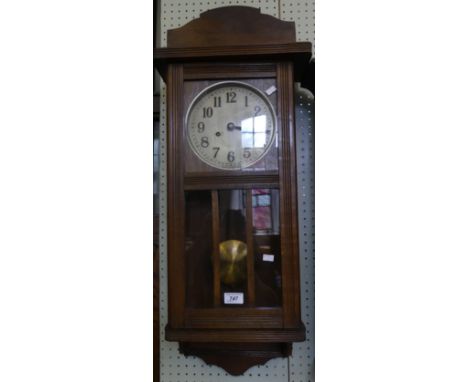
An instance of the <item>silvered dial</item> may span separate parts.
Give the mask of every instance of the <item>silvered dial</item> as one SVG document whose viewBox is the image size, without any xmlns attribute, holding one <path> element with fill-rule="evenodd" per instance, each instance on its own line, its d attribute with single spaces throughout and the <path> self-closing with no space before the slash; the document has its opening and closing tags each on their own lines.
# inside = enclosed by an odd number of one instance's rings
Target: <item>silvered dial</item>
<svg viewBox="0 0 468 382">
<path fill-rule="evenodd" d="M 259 161 L 268 151 L 276 138 L 276 116 L 272 106 L 264 94 L 252 86 L 239 82 L 223 82 L 209 87 L 202 91 L 191 104 L 186 118 L 186 134 L 192 150 L 202 161 L 213 167 L 226 170 L 239 170 L 250 166 Z"/>
</svg>

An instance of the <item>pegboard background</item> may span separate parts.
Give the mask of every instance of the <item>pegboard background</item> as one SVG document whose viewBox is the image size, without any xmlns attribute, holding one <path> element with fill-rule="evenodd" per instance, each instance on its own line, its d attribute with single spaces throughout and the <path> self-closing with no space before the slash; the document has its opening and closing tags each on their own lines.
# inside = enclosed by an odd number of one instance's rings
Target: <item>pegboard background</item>
<svg viewBox="0 0 468 382">
<path fill-rule="evenodd" d="M 185 357 L 178 352 L 178 343 L 164 341 L 164 328 L 167 323 L 167 239 L 166 222 L 167 218 L 166 173 L 166 88 L 161 83 L 160 156 L 159 200 L 160 212 L 160 348 L 161 382 L 309 382 L 313 381 L 314 353 L 314 213 L 313 205 L 314 197 L 314 131 L 313 120 L 314 106 L 312 94 L 305 89 L 296 88 L 297 148 L 298 190 L 300 239 L 302 318 L 307 330 L 305 343 L 294 343 L 292 357 L 285 359 L 274 359 L 264 365 L 249 369 L 243 376 L 237 377 L 230 376 L 218 367 L 206 365 L 203 361 L 195 357 Z M 269 14 L 284 20 L 296 22 L 297 41 L 311 41 L 314 47 L 314 1 L 244 0 L 219 0 L 183 1 L 161 0 L 160 9 L 160 37 L 159 46 L 166 47 L 167 30 L 180 27 L 209 9 L 230 5 L 242 5 L 260 8 L 262 13 Z"/>
</svg>

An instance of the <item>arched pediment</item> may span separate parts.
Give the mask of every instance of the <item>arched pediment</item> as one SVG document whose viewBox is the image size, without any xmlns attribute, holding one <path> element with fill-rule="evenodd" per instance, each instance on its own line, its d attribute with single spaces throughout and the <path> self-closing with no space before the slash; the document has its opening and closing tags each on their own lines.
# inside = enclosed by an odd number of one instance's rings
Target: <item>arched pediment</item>
<svg viewBox="0 0 468 382">
<path fill-rule="evenodd" d="M 202 13 L 199 18 L 193 20 L 180 28 L 169 30 L 167 38 L 167 46 L 171 48 L 204 47 L 250 45 L 265 45 L 269 44 L 273 41 L 278 44 L 294 43 L 296 40 L 294 22 L 286 22 L 272 16 L 260 13 L 260 9 L 251 7 L 237 6 L 231 6 L 213 9 Z"/>
</svg>

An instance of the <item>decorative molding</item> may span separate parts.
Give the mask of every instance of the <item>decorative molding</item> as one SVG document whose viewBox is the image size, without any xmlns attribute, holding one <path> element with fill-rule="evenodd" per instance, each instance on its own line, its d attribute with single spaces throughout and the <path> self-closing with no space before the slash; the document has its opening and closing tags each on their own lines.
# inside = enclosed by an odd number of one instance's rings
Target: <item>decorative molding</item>
<svg viewBox="0 0 468 382">
<path fill-rule="evenodd" d="M 265 173 L 255 174 L 257 173 L 247 174 L 244 172 L 235 172 L 231 173 L 222 174 L 214 173 L 217 175 L 195 174 L 186 175 L 185 180 L 185 190 L 199 190 L 215 188 L 218 189 L 238 189 L 241 185 L 243 189 L 250 188 L 279 188 L 279 176 L 277 172 L 273 173 Z"/>
<path fill-rule="evenodd" d="M 276 308 L 255 309 L 243 308 L 238 308 L 235 321 L 233 322 L 230 315 L 232 308 L 216 308 L 214 309 L 188 309 L 186 312 L 186 325 L 195 328 L 218 328 L 223 329 L 232 328 L 236 329 L 273 328 L 277 328 L 282 326 L 282 308 Z"/>
<path fill-rule="evenodd" d="M 184 65 L 184 71 L 185 79 L 201 80 L 206 79 L 218 79 L 227 77 L 231 79 L 236 78 L 240 79 L 241 78 L 276 78 L 276 65 L 273 63 L 261 63 L 248 65 L 236 63 L 227 63 L 223 65 L 206 63 L 202 63 L 192 64 L 194 63 Z"/>
<path fill-rule="evenodd" d="M 162 48 L 154 50 L 154 56 L 156 67 L 165 81 L 167 77 L 167 68 L 168 64 L 182 62 L 186 63 L 201 62 L 213 62 L 213 60 L 220 62 L 239 62 L 239 57 L 242 57 L 242 62 L 260 61 L 267 62 L 289 60 L 294 63 L 294 71 L 296 81 L 300 81 L 307 66 L 311 58 L 311 48 L 312 46 L 310 42 L 297 42 L 285 44 L 245 45 L 233 46 L 228 45 L 216 47 L 217 46 L 210 46 L 195 48 L 190 47 L 176 48 Z"/>
<path fill-rule="evenodd" d="M 297 328 L 279 329 L 198 329 L 177 329 L 166 326 L 166 340 L 170 341 L 189 342 L 205 342 L 209 343 L 218 342 L 242 342 L 283 343 L 301 342 L 305 340 L 305 329 L 302 323 Z"/>
<path fill-rule="evenodd" d="M 183 131 L 183 101 L 184 97 L 183 78 L 183 64 L 170 65 L 169 72 L 169 78 L 167 90 L 167 141 L 172 143 L 167 155 L 168 173 L 173 174 L 181 173 L 183 170 L 183 157 L 180 152 L 178 145 L 182 141 L 180 137 Z M 182 177 L 173 176 L 168 178 L 167 186 L 168 234 L 168 253 L 184 253 L 184 245 L 183 241 L 177 238 L 184 237 L 184 225 L 180 223 L 184 221 L 184 210 L 179 207 L 184 204 L 183 180 Z M 169 321 L 173 327 L 183 327 L 183 313 L 185 302 L 185 283 L 170 277 L 168 290 L 169 298 L 168 304 L 169 308 Z M 168 263 L 169 269 L 178 269 L 181 274 L 185 274 L 185 263 L 178 256 L 168 256 Z"/>
<path fill-rule="evenodd" d="M 211 46 L 242 45 L 246 39 L 251 41 L 252 44 L 268 44 L 272 41 L 279 43 L 277 44 L 295 42 L 296 40 L 296 34 L 294 22 L 283 21 L 270 15 L 262 14 L 259 8 L 240 6 L 230 6 L 226 7 L 217 8 L 201 13 L 199 18 L 191 21 L 180 28 L 169 30 L 167 36 L 167 43 L 168 47 L 190 47 Z"/>
<path fill-rule="evenodd" d="M 298 248 L 297 205 L 296 153 L 295 148 L 294 113 L 293 70 L 291 63 L 278 63 L 279 111 L 279 121 L 282 133 L 280 139 L 281 155 L 283 159 L 280 163 L 281 205 L 284 219 L 281 223 L 281 239 L 282 253 L 289 253 L 282 258 L 283 284 L 283 301 L 289 301 L 284 306 L 284 326 L 288 328 L 297 326 L 301 316 L 300 303 L 299 256 Z"/>
<path fill-rule="evenodd" d="M 270 344 L 257 344 L 235 343 L 230 344 L 222 343 L 214 343 L 210 344 L 200 343 L 181 343 L 179 348 L 180 352 L 186 356 L 196 356 L 202 359 L 209 365 L 215 365 L 220 367 L 230 374 L 236 376 L 241 375 L 254 366 L 262 365 L 274 358 L 283 357 L 287 357 L 291 355 L 292 348 L 291 344 L 282 343 Z"/>
</svg>

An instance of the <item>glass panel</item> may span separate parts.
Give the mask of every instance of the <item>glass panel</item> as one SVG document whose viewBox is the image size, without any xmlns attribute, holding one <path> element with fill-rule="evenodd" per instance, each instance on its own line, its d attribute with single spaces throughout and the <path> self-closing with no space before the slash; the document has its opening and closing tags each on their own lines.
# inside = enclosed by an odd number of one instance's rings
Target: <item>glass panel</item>
<svg viewBox="0 0 468 382">
<path fill-rule="evenodd" d="M 245 203 L 245 191 L 241 190 L 224 190 L 219 192 L 219 202 L 220 224 L 219 231 L 220 243 L 219 247 L 220 265 L 221 297 L 221 304 L 225 306 L 244 306 L 248 303 L 247 292 L 247 249 L 246 226 Z"/>
<path fill-rule="evenodd" d="M 208 308 L 213 306 L 213 277 L 212 254 L 212 232 L 211 191 L 192 191 L 186 193 L 186 234 L 185 238 L 186 260 L 186 306 L 194 308 Z"/>
<path fill-rule="evenodd" d="M 254 189 L 252 192 L 252 213 L 254 236 L 255 268 L 255 282 L 256 306 L 271 307 L 280 306 L 282 301 L 281 274 L 281 255 L 279 201 L 279 190 L 275 189 Z"/>
<path fill-rule="evenodd" d="M 186 81 L 184 91 L 187 96 L 185 102 L 187 121 L 185 126 L 187 141 L 185 149 L 185 172 L 190 173 L 232 171 L 250 172 L 255 171 L 278 171 L 278 129 L 276 112 L 277 92 L 273 90 L 267 94 L 265 89 L 276 89 L 276 79 L 255 79 L 247 81 Z"/>
<path fill-rule="evenodd" d="M 209 308 L 215 306 L 243 307 L 247 306 L 272 307 L 281 306 L 282 301 L 281 272 L 281 255 L 279 201 L 279 191 L 275 189 L 255 189 L 250 191 L 244 190 L 196 191 L 186 192 L 186 285 L 187 307 L 198 308 Z M 251 210 L 247 211 L 247 195 L 251 195 Z M 249 260 L 252 271 L 249 277 Z"/>
</svg>

